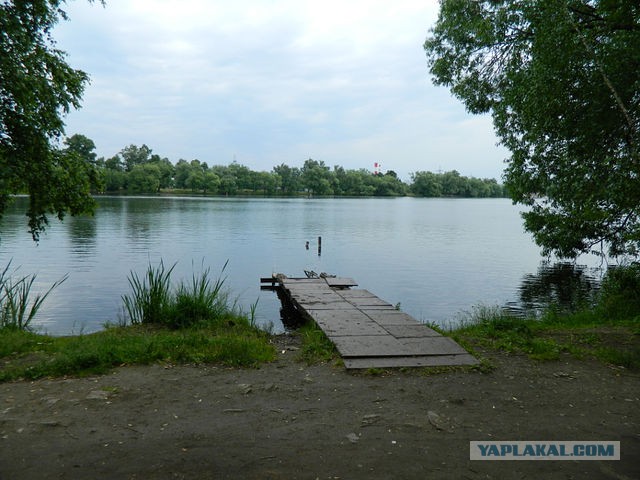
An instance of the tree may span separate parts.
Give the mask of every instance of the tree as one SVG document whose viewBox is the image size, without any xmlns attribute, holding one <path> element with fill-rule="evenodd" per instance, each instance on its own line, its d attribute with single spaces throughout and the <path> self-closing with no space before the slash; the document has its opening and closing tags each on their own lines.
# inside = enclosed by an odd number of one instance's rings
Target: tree
<svg viewBox="0 0 640 480">
<path fill-rule="evenodd" d="M 375 187 L 374 196 L 400 196 L 405 195 L 406 191 L 405 186 L 396 176 L 384 174 L 384 175 L 376 174 L 378 175 L 370 175 L 371 178 Z"/>
<path fill-rule="evenodd" d="M 127 176 L 127 186 L 128 190 L 134 193 L 156 193 L 160 190 L 162 172 L 157 164 L 149 163 L 144 164 L 139 164 L 134 166 Z"/>
<path fill-rule="evenodd" d="M 79 134 L 75 134 L 71 137 L 65 139 L 64 143 L 67 147 L 63 152 L 68 156 L 75 156 L 80 168 L 87 177 L 90 190 L 100 192 L 104 191 L 105 185 L 105 176 L 102 168 L 100 168 L 96 159 L 95 144 L 92 140 L 85 136 Z"/>
<path fill-rule="evenodd" d="M 272 195 L 276 192 L 277 186 L 279 182 L 279 177 L 275 173 L 271 172 L 259 171 L 261 172 L 252 172 L 253 180 L 253 188 L 254 194 L 261 190 L 264 195 Z"/>
<path fill-rule="evenodd" d="M 411 191 L 414 194 L 418 196 L 429 197 L 440 197 L 442 194 L 442 184 L 437 175 L 431 172 L 418 171 L 411 175 L 412 180 Z"/>
<path fill-rule="evenodd" d="M 128 172 L 132 171 L 135 166 L 144 164 L 151 161 L 152 151 L 147 145 L 143 144 L 140 148 L 132 144 L 123 149 L 120 153 L 124 163 L 126 171 Z"/>
<path fill-rule="evenodd" d="M 107 168 L 105 168 L 104 173 L 105 190 L 111 192 L 116 192 L 124 188 L 126 184 L 127 179 L 127 175 L 124 171 Z"/>
<path fill-rule="evenodd" d="M 186 180 L 186 187 L 191 189 L 193 193 L 204 189 L 204 182 L 205 180 L 203 171 L 199 168 L 192 168 Z"/>
<path fill-rule="evenodd" d="M 81 156 L 85 161 L 91 164 L 95 164 L 97 156 L 95 152 L 96 147 L 94 142 L 86 136 L 78 134 L 74 134 L 74 135 L 64 140 L 64 144 L 67 146 L 66 151 L 74 152 Z"/>
<path fill-rule="evenodd" d="M 505 0 L 443 0 L 437 22 L 424 45 L 435 84 L 448 86 L 472 114 L 491 113 L 497 135 L 511 153 L 505 175 L 506 185 L 514 201 L 529 206 L 523 215 L 526 229 L 531 232 L 545 254 L 554 253 L 561 257 L 575 257 L 598 246 L 613 256 L 627 254 L 638 255 L 640 246 L 640 157 L 638 152 L 640 112 L 640 3 L 620 0 L 550 0 L 534 2 L 516 2 Z"/>
<path fill-rule="evenodd" d="M 83 161 L 73 152 L 60 150 L 55 146 L 64 132 L 63 115 L 80 106 L 81 97 L 89 76 L 83 71 L 74 69 L 66 63 L 64 52 L 56 48 L 51 32 L 58 20 L 67 18 L 61 7 L 65 0 L 37 0 L 28 2 L 18 1 L 0 1 L 0 118 L 0 216 L 4 213 L 12 195 L 18 193 L 28 193 L 30 200 L 27 213 L 30 233 L 36 241 L 48 223 L 48 215 L 53 214 L 62 220 L 67 213 L 74 215 L 92 211 L 94 203 L 90 194 L 92 182 L 97 176 L 94 166 Z"/>
<path fill-rule="evenodd" d="M 307 189 L 310 195 L 328 195 L 332 194 L 331 184 L 332 174 L 329 167 L 324 164 L 324 161 L 318 161 L 311 159 L 305 160 L 305 162 L 301 170 L 301 178 L 303 186 Z"/>
<path fill-rule="evenodd" d="M 296 167 L 290 167 L 283 163 L 281 165 L 273 167 L 273 172 L 278 176 L 281 190 L 284 195 L 292 195 L 300 189 L 300 170 Z"/>
<path fill-rule="evenodd" d="M 217 193 L 219 187 L 221 182 L 219 177 L 211 170 L 207 170 L 203 175 L 203 184 L 202 182 L 203 193 Z"/>
<path fill-rule="evenodd" d="M 161 158 L 157 155 L 152 155 L 149 163 L 152 165 L 156 165 L 159 169 L 161 174 L 160 179 L 160 189 L 173 187 L 175 172 L 176 174 L 175 168 L 171 162 L 166 158 Z"/>
<path fill-rule="evenodd" d="M 105 167 L 106 169 L 115 171 L 122 172 L 124 171 L 124 166 L 121 158 L 119 155 L 115 155 L 105 161 Z"/>
<path fill-rule="evenodd" d="M 174 183 L 176 188 L 187 188 L 186 183 L 188 177 L 191 171 L 191 165 L 185 159 L 180 159 L 175 167 L 175 172 Z"/>
</svg>

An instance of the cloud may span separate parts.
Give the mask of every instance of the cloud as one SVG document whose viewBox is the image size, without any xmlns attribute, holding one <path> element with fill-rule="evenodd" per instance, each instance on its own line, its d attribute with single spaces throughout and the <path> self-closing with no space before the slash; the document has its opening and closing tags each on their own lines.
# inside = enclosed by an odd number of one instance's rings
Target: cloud
<svg viewBox="0 0 640 480">
<path fill-rule="evenodd" d="M 234 158 L 252 168 L 266 170 L 280 163 L 299 165 L 310 157 L 351 168 L 371 168 L 376 161 L 408 178 L 409 172 L 441 167 L 470 175 L 499 176 L 505 152 L 498 148 L 488 119 L 469 117 L 445 89 L 431 86 L 422 44 L 437 15 L 438 2 L 405 0 L 297 1 L 237 0 L 233 2 L 194 0 L 110 0 L 105 8 L 79 0 L 67 5 L 71 21 L 60 24 L 55 33 L 61 48 L 69 52 L 69 63 L 90 73 L 92 81 L 84 96 L 83 109 L 68 116 L 67 134 L 82 133 L 95 140 L 99 155 L 111 156 L 130 143 L 149 145 L 155 152 L 172 160 L 198 158 L 211 164 L 229 162 Z"/>
</svg>

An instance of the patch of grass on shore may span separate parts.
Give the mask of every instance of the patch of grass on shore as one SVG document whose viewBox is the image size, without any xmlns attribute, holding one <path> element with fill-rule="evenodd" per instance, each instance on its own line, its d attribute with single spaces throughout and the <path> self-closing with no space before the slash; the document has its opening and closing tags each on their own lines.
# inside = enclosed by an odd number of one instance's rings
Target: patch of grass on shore
<svg viewBox="0 0 640 480">
<path fill-rule="evenodd" d="M 543 360 L 555 360 L 564 352 L 579 358 L 594 357 L 606 363 L 630 369 L 640 369 L 640 263 L 633 263 L 624 267 L 611 267 L 602 283 L 596 304 L 571 312 L 564 312 L 551 306 L 538 318 L 522 318 L 516 317 L 498 308 L 479 307 L 462 319 L 461 325 L 451 330 L 452 337 L 461 343 L 474 344 L 511 353 L 523 353 L 534 359 Z"/>
<path fill-rule="evenodd" d="M 640 338 L 639 317 L 614 319 L 609 318 L 596 308 L 561 314 L 551 310 L 540 318 L 520 318 L 509 314 L 498 308 L 482 308 L 477 309 L 466 317 L 461 325 L 451 330 L 449 335 L 463 345 L 476 345 L 509 353 L 523 353 L 536 360 L 556 360 L 563 354 L 569 354 L 579 358 L 594 357 L 606 363 L 631 369 L 640 369 Z"/>
<path fill-rule="evenodd" d="M 335 346 L 328 338 L 322 330 L 313 322 L 308 322 L 303 325 L 297 330 L 297 334 L 301 336 L 302 340 L 302 345 L 299 354 L 299 359 L 307 364 L 326 363 L 340 358 Z"/>
<path fill-rule="evenodd" d="M 159 362 L 180 363 L 220 363 L 236 366 L 250 366 L 275 359 L 275 351 L 268 334 L 255 324 L 255 304 L 249 316 L 241 311 L 234 302 L 230 302 L 228 292 L 223 289 L 224 279 L 211 280 L 209 269 L 205 269 L 198 275 L 194 274 L 190 283 L 181 282 L 175 289 L 171 281 L 171 274 L 175 265 L 167 269 L 162 261 L 157 267 L 149 266 L 143 277 L 132 272 L 129 278 L 131 293 L 123 296 L 124 309 L 128 316 L 119 326 L 111 326 L 98 333 L 67 337 L 54 337 L 33 333 L 24 322 L 23 328 L 0 328 L 0 381 L 103 373 L 116 366 Z"/>
<path fill-rule="evenodd" d="M 158 362 L 195 364 L 204 363 L 220 363 L 232 366 L 254 366 L 264 362 L 272 361 L 275 357 L 275 349 L 269 341 L 269 335 L 247 324 L 244 318 L 231 316 L 211 325 L 178 330 L 146 325 L 110 327 L 103 331 L 91 334 L 68 337 L 54 337 L 16 330 L 0 331 L 0 381 L 105 373 L 114 367 L 126 365 L 144 365 Z"/>
</svg>

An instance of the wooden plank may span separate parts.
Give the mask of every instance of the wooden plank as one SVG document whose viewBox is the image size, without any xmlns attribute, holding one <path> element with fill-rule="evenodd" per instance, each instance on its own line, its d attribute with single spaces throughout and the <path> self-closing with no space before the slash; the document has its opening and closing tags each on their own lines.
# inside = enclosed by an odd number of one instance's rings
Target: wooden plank
<svg viewBox="0 0 640 480">
<path fill-rule="evenodd" d="M 418 322 L 411 316 L 395 309 L 389 309 L 371 308 L 368 307 L 360 309 L 374 321 L 382 326 L 395 325 L 416 325 Z"/>
<path fill-rule="evenodd" d="M 315 321 L 333 342 L 344 359 L 346 368 L 378 368 L 411 366 L 428 366 L 473 364 L 478 362 L 453 340 L 420 323 L 408 314 L 397 310 L 389 303 L 366 290 L 344 288 L 353 286 L 357 283 L 351 278 L 289 278 L 278 276 L 278 281 L 295 306 Z M 268 283 L 269 279 L 260 279 Z"/>
<path fill-rule="evenodd" d="M 367 357 L 376 356 L 380 357 L 399 356 L 444 355 L 467 353 L 464 349 L 451 339 L 447 337 L 428 337 L 412 339 L 397 339 L 391 336 L 367 335 L 360 336 L 331 336 L 332 340 L 343 357 Z"/>
<path fill-rule="evenodd" d="M 409 338 L 432 337 L 440 336 L 440 334 L 434 330 L 422 324 L 417 324 L 413 325 L 386 325 L 383 329 L 396 338 Z"/>
<path fill-rule="evenodd" d="M 294 294 L 313 292 L 331 293 L 332 294 L 337 295 L 337 293 L 326 285 L 302 284 L 285 284 L 284 289 Z"/>
<path fill-rule="evenodd" d="M 368 297 L 372 297 L 377 298 L 377 296 L 369 291 L 365 289 L 350 289 L 346 290 L 343 290 L 338 293 L 346 298 Z"/>
<path fill-rule="evenodd" d="M 358 307 L 367 308 L 377 308 L 394 309 L 394 306 L 383 300 L 378 298 L 346 298 L 345 300 L 354 305 Z"/>
<path fill-rule="evenodd" d="M 298 302 L 297 303 L 306 310 L 347 310 L 354 307 L 346 301 L 338 302 Z"/>
<path fill-rule="evenodd" d="M 331 287 L 345 287 L 358 286 L 357 282 L 351 278 L 345 277 L 326 277 L 325 279 L 327 284 Z"/>
<path fill-rule="evenodd" d="M 386 330 L 371 320 L 361 312 L 356 309 L 351 310 L 309 310 L 308 313 L 314 318 L 316 322 L 330 339 L 336 336 L 359 336 L 366 335 L 370 336 L 374 335 L 378 336 L 383 335 L 388 336 L 389 334 Z"/>
<path fill-rule="evenodd" d="M 368 295 L 353 295 L 354 290 L 346 290 L 344 291 L 340 291 L 339 295 L 343 297 L 344 299 L 357 306 L 367 307 L 372 306 L 379 307 L 377 306 L 393 307 L 391 304 L 385 301 L 372 294 Z"/>
<path fill-rule="evenodd" d="M 296 301 L 299 303 L 347 303 L 343 298 L 337 295 L 329 293 L 305 292 L 306 293 L 296 294 Z"/>
<path fill-rule="evenodd" d="M 459 355 L 414 356 L 410 357 L 386 357 L 382 358 L 374 357 L 350 358 L 344 359 L 345 368 L 350 369 L 385 368 L 418 367 L 460 366 L 469 365 L 475 365 L 480 362 L 470 354 L 461 354 Z"/>
<path fill-rule="evenodd" d="M 310 284 L 312 283 L 323 284 L 327 283 L 322 279 L 318 278 L 308 278 L 304 277 L 298 278 L 291 277 L 287 277 L 282 279 L 283 285 L 290 284 Z"/>
</svg>

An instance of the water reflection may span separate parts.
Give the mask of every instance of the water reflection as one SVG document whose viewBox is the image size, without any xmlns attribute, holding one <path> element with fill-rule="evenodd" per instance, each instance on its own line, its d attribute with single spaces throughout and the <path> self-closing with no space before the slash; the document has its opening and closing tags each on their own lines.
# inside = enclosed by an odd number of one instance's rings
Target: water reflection
<svg viewBox="0 0 640 480">
<path fill-rule="evenodd" d="M 93 254 L 95 250 L 97 230 L 95 217 L 91 216 L 69 216 L 64 223 L 68 226 L 69 239 L 71 243 L 71 253 L 87 256 Z"/>
<path fill-rule="evenodd" d="M 553 306 L 563 311 L 574 311 L 584 306 L 593 304 L 595 296 L 598 291 L 603 270 L 565 262 L 552 263 L 545 261 L 540 264 L 536 274 L 529 274 L 525 275 L 519 288 L 520 303 L 509 303 L 508 308 L 517 313 L 539 313 L 549 306 Z"/>
</svg>

